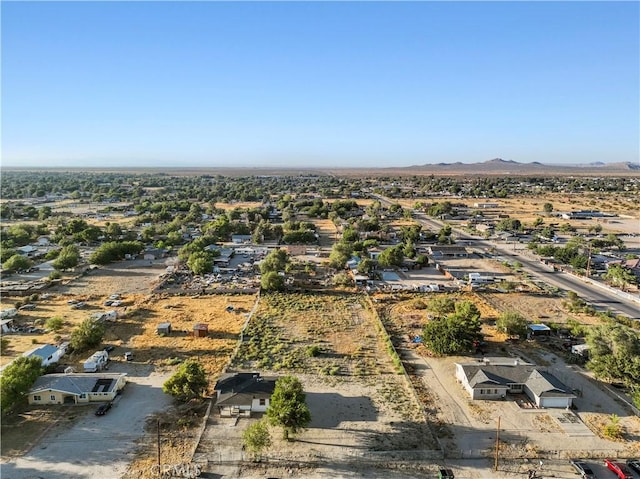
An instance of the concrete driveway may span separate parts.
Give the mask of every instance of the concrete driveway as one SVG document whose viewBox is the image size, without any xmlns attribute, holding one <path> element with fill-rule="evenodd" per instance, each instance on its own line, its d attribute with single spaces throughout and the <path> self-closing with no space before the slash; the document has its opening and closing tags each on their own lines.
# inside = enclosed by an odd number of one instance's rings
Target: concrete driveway
<svg viewBox="0 0 640 479">
<path fill-rule="evenodd" d="M 2 479 L 33 479 L 37 478 L 58 479 L 88 479 L 92 478 L 117 479 L 124 473 L 136 450 L 135 442 L 144 435 L 145 419 L 152 413 L 167 408 L 171 403 L 171 398 L 162 392 L 162 384 L 169 377 L 169 373 L 156 374 L 151 366 L 136 364 L 121 364 L 113 363 L 110 368 L 110 372 L 128 372 L 128 383 L 122 395 L 116 399 L 114 407 L 104 416 L 95 416 L 94 412 L 98 404 L 87 406 L 79 406 L 70 410 L 69 414 L 78 417 L 72 426 L 55 425 L 26 455 L 2 465 Z"/>
</svg>

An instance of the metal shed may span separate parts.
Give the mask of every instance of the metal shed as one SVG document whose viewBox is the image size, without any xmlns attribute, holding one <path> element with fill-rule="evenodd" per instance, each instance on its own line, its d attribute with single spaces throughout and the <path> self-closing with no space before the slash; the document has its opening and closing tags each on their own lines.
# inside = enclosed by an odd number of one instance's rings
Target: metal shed
<svg viewBox="0 0 640 479">
<path fill-rule="evenodd" d="M 170 335 L 171 333 L 171 323 L 167 322 L 163 322 L 165 323 L 160 323 L 157 325 L 157 329 L 156 331 L 158 335 Z"/>
</svg>

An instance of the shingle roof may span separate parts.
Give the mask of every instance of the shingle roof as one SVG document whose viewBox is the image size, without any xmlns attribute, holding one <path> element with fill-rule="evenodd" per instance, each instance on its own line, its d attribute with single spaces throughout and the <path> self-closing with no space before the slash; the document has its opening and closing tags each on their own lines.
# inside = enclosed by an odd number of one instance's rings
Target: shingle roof
<svg viewBox="0 0 640 479">
<path fill-rule="evenodd" d="M 269 398 L 273 392 L 275 387 L 276 377 L 262 377 L 257 373 L 239 373 L 220 379 L 216 384 L 214 389 L 220 392 L 216 406 L 243 405 L 250 405 L 254 398 Z"/>
<path fill-rule="evenodd" d="M 105 373 L 95 374 L 85 373 L 83 374 L 50 374 L 39 377 L 35 382 L 29 392 L 30 394 L 49 390 L 54 390 L 74 395 L 92 392 L 99 381 L 111 379 L 111 384 L 106 388 L 102 388 L 100 392 L 111 392 L 115 387 L 118 379 L 127 374 L 113 373 Z"/>
<path fill-rule="evenodd" d="M 536 396 L 555 397 L 573 395 L 570 389 L 554 376 L 548 372 L 542 371 L 530 365 L 489 365 L 461 364 L 462 368 L 471 387 L 475 388 L 486 385 L 500 385 L 506 387 L 512 384 L 525 384 Z"/>
</svg>

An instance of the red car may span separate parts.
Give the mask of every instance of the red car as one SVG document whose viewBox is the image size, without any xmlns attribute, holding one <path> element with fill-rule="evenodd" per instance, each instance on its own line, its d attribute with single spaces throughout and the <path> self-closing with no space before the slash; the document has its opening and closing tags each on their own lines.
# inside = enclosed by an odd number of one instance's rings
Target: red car
<svg viewBox="0 0 640 479">
<path fill-rule="evenodd" d="M 604 462 L 610 470 L 617 474 L 620 479 L 633 479 L 632 473 L 628 467 L 623 463 L 621 462 L 612 461 L 608 459 L 605 459 Z"/>
</svg>

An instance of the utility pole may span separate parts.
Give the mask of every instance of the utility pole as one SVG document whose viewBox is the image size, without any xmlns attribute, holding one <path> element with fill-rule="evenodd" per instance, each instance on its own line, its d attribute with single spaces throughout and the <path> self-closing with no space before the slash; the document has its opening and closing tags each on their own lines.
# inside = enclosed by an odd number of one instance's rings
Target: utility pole
<svg viewBox="0 0 640 479">
<path fill-rule="evenodd" d="M 160 470 L 161 462 L 161 452 L 160 431 L 160 419 L 158 419 L 157 422 L 157 458 L 158 470 Z"/>
<path fill-rule="evenodd" d="M 499 453 L 499 446 L 500 446 L 499 442 L 500 422 L 500 416 L 498 416 L 497 423 L 496 439 L 495 454 L 494 471 L 498 471 Z"/>
</svg>

